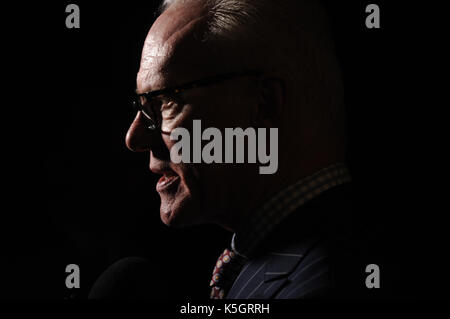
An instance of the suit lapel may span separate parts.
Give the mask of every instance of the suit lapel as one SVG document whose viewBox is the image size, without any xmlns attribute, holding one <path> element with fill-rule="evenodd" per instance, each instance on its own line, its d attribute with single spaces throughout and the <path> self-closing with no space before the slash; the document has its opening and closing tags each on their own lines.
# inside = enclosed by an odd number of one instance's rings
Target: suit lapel
<svg viewBox="0 0 450 319">
<path fill-rule="evenodd" d="M 246 264 L 227 295 L 227 299 L 245 299 L 249 298 L 256 299 L 268 299 L 273 298 L 282 287 L 289 282 L 288 277 L 298 266 L 304 258 L 309 250 L 318 240 L 316 239 L 305 240 L 301 245 L 288 246 L 282 249 L 269 252 L 258 258 Z"/>
</svg>

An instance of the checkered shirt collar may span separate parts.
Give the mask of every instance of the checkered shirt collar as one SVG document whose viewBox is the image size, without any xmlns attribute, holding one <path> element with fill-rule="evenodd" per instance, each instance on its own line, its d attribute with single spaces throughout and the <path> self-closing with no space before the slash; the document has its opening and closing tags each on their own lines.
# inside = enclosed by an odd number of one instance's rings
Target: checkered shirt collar
<svg viewBox="0 0 450 319">
<path fill-rule="evenodd" d="M 232 250 L 237 254 L 242 256 L 248 258 L 268 234 L 284 219 L 302 205 L 329 189 L 346 183 L 351 180 L 347 167 L 341 163 L 335 163 L 291 185 L 278 193 L 268 201 L 264 203 L 250 219 L 238 234 L 234 234 L 232 239 L 231 246 Z"/>
</svg>

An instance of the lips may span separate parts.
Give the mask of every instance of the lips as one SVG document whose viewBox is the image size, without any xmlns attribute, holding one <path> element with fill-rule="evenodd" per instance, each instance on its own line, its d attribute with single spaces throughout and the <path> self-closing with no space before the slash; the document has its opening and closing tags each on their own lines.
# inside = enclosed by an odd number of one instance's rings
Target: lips
<svg viewBox="0 0 450 319">
<path fill-rule="evenodd" d="M 157 192 L 161 192 L 170 190 L 170 188 L 174 188 L 178 183 L 180 179 L 181 178 L 177 175 L 169 173 L 167 173 L 162 176 L 158 181 L 156 185 L 156 190 Z"/>
</svg>

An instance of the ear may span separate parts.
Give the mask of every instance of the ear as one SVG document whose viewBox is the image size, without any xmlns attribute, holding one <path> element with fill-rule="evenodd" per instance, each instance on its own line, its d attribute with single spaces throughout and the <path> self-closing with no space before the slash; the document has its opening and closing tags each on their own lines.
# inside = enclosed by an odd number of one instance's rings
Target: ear
<svg viewBox="0 0 450 319">
<path fill-rule="evenodd" d="M 258 95 L 258 100 L 255 120 L 258 127 L 276 127 L 281 111 L 285 104 L 286 96 L 285 84 L 283 79 L 276 77 L 265 77 L 259 80 Z"/>
</svg>

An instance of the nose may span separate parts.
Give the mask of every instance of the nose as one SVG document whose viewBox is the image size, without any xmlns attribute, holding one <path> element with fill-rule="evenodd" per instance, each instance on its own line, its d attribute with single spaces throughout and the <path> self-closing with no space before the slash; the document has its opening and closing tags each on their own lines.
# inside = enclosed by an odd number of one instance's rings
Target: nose
<svg viewBox="0 0 450 319">
<path fill-rule="evenodd" d="M 140 152 L 150 151 L 151 148 L 156 144 L 161 142 L 161 135 L 159 131 L 155 130 L 150 130 L 148 127 L 149 125 L 144 116 L 141 112 L 138 112 L 135 118 L 131 124 L 126 135 L 125 140 L 126 145 L 131 151 Z"/>
</svg>

